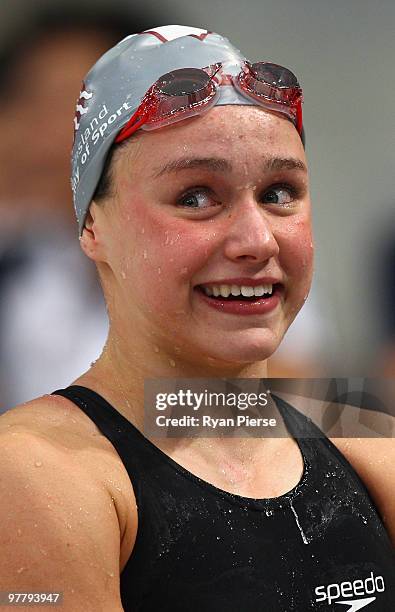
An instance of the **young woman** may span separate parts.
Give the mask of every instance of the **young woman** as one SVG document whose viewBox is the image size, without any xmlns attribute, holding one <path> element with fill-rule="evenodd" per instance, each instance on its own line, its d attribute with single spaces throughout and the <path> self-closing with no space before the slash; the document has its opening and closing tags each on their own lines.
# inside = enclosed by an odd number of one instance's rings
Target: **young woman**
<svg viewBox="0 0 395 612">
<path fill-rule="evenodd" d="M 242 437 L 150 439 L 144 435 L 144 380 L 166 378 L 267 378 L 267 360 L 276 350 L 309 293 L 313 268 L 310 198 L 301 113 L 302 92 L 295 76 L 287 69 L 265 62 L 250 63 L 222 36 L 193 28 L 172 25 L 128 37 L 102 57 L 88 74 L 77 106 L 72 181 L 82 250 L 96 263 L 107 304 L 110 323 L 108 340 L 100 358 L 71 386 L 12 410 L 2 417 L 3 474 L 2 479 L 2 584 L 14 590 L 63 592 L 63 610 L 187 611 L 294 611 L 348 609 L 391 610 L 395 592 L 394 560 L 390 537 L 395 535 L 393 496 L 389 488 L 394 476 L 393 448 L 389 439 L 329 440 L 293 406 L 273 395 L 273 408 L 286 434 L 282 437 Z"/>
</svg>

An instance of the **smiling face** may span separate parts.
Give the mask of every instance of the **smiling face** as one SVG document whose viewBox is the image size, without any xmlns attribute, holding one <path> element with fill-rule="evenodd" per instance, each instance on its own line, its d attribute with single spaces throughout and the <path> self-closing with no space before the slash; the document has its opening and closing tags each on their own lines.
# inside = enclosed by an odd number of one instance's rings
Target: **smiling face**
<svg viewBox="0 0 395 612">
<path fill-rule="evenodd" d="M 111 324 L 110 334 L 127 339 L 143 351 L 156 346 L 178 359 L 198 364 L 239 365 L 265 360 L 273 354 L 306 298 L 311 285 L 313 258 L 310 200 L 304 150 L 298 132 L 287 119 L 254 106 L 217 106 L 204 115 L 147 133 L 140 130 L 114 160 L 113 173 L 116 195 L 103 205 L 91 204 L 92 221 L 90 235 L 85 229 L 81 242 L 85 252 L 97 262 L 107 300 Z M 202 286 L 254 284 L 268 278 L 281 284 L 269 310 L 247 307 L 242 312 L 213 306 L 214 299 L 203 295 Z"/>
</svg>

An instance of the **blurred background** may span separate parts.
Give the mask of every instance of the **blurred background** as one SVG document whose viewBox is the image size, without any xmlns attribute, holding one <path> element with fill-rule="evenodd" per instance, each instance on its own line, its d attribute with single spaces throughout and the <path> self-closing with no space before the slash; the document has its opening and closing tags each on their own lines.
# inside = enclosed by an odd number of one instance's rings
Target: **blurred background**
<svg viewBox="0 0 395 612">
<path fill-rule="evenodd" d="M 108 320 L 93 265 L 80 251 L 69 183 L 69 165 L 74 109 L 84 74 L 102 53 L 126 35 L 155 26 L 175 23 L 205 28 L 224 34 L 251 60 L 268 60 L 287 66 L 297 74 L 305 93 L 304 115 L 311 180 L 316 257 L 314 283 L 309 297 L 275 356 L 269 360 L 269 377 L 336 377 L 395 376 L 395 195 L 393 184 L 395 149 L 393 110 L 395 83 L 393 76 L 395 11 L 394 0 L 333 0 L 329 3 L 315 0 L 247 0 L 247 4 L 236 0 L 201 0 L 197 3 L 106 0 L 53 1 L 1 0 L 0 15 L 0 412 L 21 402 L 68 385 L 98 357 L 105 342 Z"/>
</svg>

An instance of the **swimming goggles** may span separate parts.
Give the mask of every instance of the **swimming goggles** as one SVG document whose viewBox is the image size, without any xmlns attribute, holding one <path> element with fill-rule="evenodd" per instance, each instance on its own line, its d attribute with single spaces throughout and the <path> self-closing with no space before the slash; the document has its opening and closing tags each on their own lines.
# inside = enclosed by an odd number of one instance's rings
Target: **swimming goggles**
<svg viewBox="0 0 395 612">
<path fill-rule="evenodd" d="M 221 85 L 232 85 L 243 95 L 266 109 L 283 113 L 293 122 L 300 136 L 302 137 L 302 110 L 303 94 L 296 77 L 290 70 L 276 64 L 265 62 L 251 63 L 244 60 L 240 72 L 235 76 L 222 73 L 222 62 L 216 63 L 204 68 L 184 68 L 173 70 L 163 75 L 149 88 L 136 111 L 114 139 L 116 143 L 122 142 L 139 129 L 152 130 L 207 111 L 216 104 L 219 98 Z"/>
</svg>

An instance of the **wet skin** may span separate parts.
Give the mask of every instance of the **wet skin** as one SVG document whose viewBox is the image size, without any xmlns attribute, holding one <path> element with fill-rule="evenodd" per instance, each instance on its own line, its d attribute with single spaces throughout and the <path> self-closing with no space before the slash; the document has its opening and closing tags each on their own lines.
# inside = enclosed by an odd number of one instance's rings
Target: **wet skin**
<svg viewBox="0 0 395 612">
<path fill-rule="evenodd" d="M 109 337 L 101 358 L 76 383 L 92 388 L 102 395 L 139 428 L 143 429 L 144 379 L 156 377 L 267 377 L 267 359 L 276 349 L 306 298 L 310 289 L 313 263 L 310 202 L 304 149 L 295 127 L 285 118 L 257 107 L 233 105 L 215 108 L 199 118 L 193 118 L 153 132 L 140 131 L 114 158 L 113 173 L 114 193 L 103 203 L 92 203 L 81 241 L 82 248 L 97 264 L 107 301 L 110 321 Z M 155 440 L 156 444 L 187 469 L 220 487 L 242 488 L 247 496 L 276 495 L 289 490 L 300 478 L 303 468 L 301 453 L 295 441 L 289 437 L 284 439 L 230 438 L 212 440 L 209 445 L 202 437 L 191 440 Z M 246 277 L 254 279 L 267 276 L 277 278 L 284 285 L 281 300 L 275 309 L 265 314 L 243 316 L 219 312 L 206 305 L 196 289 L 197 285 L 226 278 Z M 265 473 L 257 466 L 277 463 Z M 280 451 L 286 463 L 279 464 Z"/>
<path fill-rule="evenodd" d="M 110 334 L 104 353 L 88 372 L 75 381 L 99 392 L 137 426 L 141 425 L 144 377 L 169 376 L 266 376 L 266 359 L 275 351 L 309 292 L 312 270 L 311 216 L 307 174 L 301 169 L 263 170 L 267 158 L 290 158 L 305 163 L 304 150 L 295 129 L 287 120 L 258 108 L 230 106 L 212 109 L 208 115 L 148 134 L 142 132 L 120 152 L 114 163 L 115 197 L 100 205 L 93 202 L 81 243 L 84 252 L 96 262 L 103 281 L 110 318 Z M 137 509 L 131 479 L 111 443 L 76 405 L 61 396 L 44 396 L 1 416 L 2 472 L 0 491 L 4 509 L 2 518 L 6 582 L 12 588 L 34 586 L 34 590 L 47 591 L 49 583 L 64 591 L 71 610 L 104 609 L 122 611 L 118 577 L 132 552 L 137 532 Z M 193 473 L 220 488 L 247 497 L 274 497 L 286 493 L 301 479 L 302 457 L 294 439 L 243 439 L 228 439 L 228 443 L 174 448 L 171 456 Z M 195 285 L 227 277 L 259 277 L 270 275 L 282 279 L 285 294 L 277 308 L 265 315 L 244 317 L 220 313 L 200 302 Z M 395 463 L 392 440 L 338 439 L 334 441 L 361 476 L 383 517 L 395 543 L 393 487 Z M 198 168 L 154 176 L 167 162 L 182 158 L 218 158 L 232 165 L 232 172 Z M 199 202 L 202 212 L 186 207 Z M 25 536 L 18 541 L 17 529 Z"/>
<path fill-rule="evenodd" d="M 311 211 L 305 155 L 301 141 L 293 125 L 287 119 L 255 107 L 226 106 L 212 109 L 204 116 L 193 118 L 154 132 L 139 132 L 137 138 L 119 152 L 114 164 L 115 196 L 103 204 L 93 203 L 81 244 L 86 254 L 96 261 L 103 282 L 109 309 L 111 327 L 107 350 L 121 367 L 133 365 L 140 371 L 142 358 L 148 363 L 151 373 L 164 376 L 187 375 L 191 370 L 214 375 L 265 375 L 267 358 L 274 352 L 306 299 L 311 285 L 313 258 L 311 227 Z M 279 306 L 270 313 L 243 317 L 215 311 L 203 303 L 195 288 L 198 284 L 230 277 L 258 278 L 271 275 L 283 282 L 284 290 Z M 160 172 L 166 165 L 176 160 L 209 158 L 220 160 L 215 168 L 195 164 L 187 169 Z M 268 167 L 272 159 L 291 159 L 296 163 L 287 165 Z"/>
</svg>

